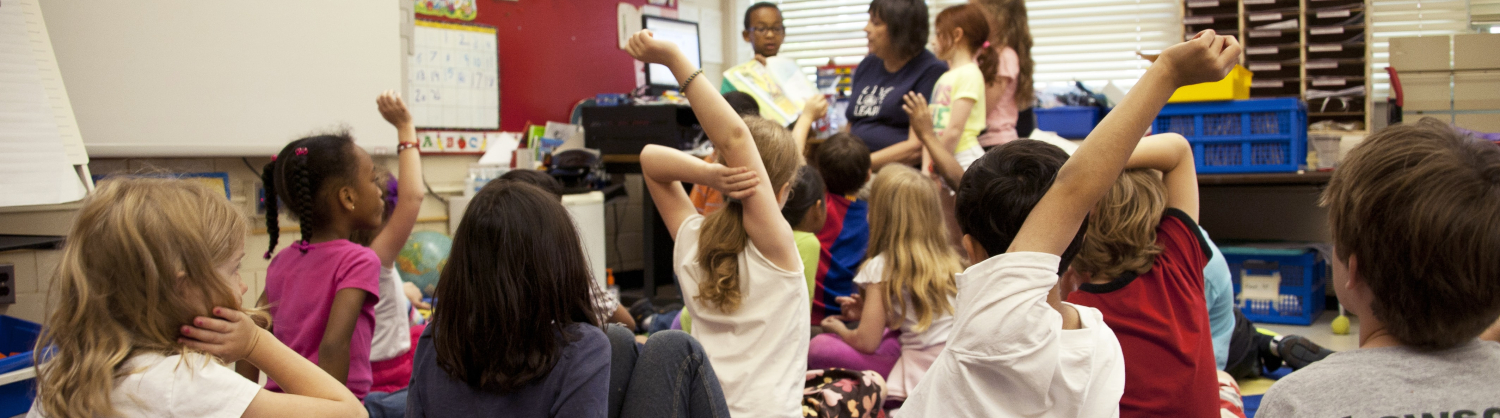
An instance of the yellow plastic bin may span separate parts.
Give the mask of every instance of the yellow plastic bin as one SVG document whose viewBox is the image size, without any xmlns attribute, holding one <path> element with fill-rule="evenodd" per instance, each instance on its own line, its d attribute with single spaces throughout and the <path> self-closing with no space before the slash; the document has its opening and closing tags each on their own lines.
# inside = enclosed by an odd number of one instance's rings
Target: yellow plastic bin
<svg viewBox="0 0 1500 418">
<path fill-rule="evenodd" d="M 1241 65 L 1236 65 L 1227 77 L 1219 81 L 1192 85 L 1179 88 L 1169 99 L 1169 103 L 1214 101 L 1239 100 L 1249 99 L 1250 87 L 1253 74 Z"/>
</svg>

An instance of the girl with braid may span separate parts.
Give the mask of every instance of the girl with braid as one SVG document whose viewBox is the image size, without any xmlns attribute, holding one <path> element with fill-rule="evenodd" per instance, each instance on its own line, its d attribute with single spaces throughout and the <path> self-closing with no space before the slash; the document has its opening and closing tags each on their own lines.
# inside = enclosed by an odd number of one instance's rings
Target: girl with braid
<svg viewBox="0 0 1500 418">
<path fill-rule="evenodd" d="M 371 157 L 356 145 L 347 131 L 301 138 L 287 145 L 262 172 L 266 193 L 266 224 L 271 244 L 264 257 L 271 258 L 261 302 L 272 318 L 274 336 L 330 374 L 362 400 L 372 387 L 370 352 L 375 322 L 374 307 L 379 299 L 380 256 L 372 249 L 347 240 L 353 232 L 380 228 L 384 209 L 381 186 Z M 300 237 L 272 259 L 279 237 L 278 212 L 283 209 L 300 222 Z M 282 387 L 272 378 L 266 388 L 278 392 Z M 256 375 L 246 368 L 246 378 Z"/>
</svg>

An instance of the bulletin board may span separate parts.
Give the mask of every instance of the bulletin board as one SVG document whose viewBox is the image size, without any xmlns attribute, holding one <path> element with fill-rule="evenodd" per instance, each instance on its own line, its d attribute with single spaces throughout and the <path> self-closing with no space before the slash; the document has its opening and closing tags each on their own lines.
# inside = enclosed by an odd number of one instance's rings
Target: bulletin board
<svg viewBox="0 0 1500 418">
<path fill-rule="evenodd" d="M 498 55 L 498 42 L 495 28 L 490 26 L 417 20 L 414 27 L 413 52 L 409 59 L 408 101 L 416 126 L 420 128 L 469 129 L 497 130 L 500 126 L 500 95 Z"/>
</svg>

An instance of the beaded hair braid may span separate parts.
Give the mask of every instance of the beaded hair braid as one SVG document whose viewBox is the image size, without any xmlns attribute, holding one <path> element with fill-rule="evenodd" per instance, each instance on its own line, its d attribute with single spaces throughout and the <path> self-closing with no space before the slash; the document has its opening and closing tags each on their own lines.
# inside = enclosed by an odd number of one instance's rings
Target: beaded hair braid
<svg viewBox="0 0 1500 418">
<path fill-rule="evenodd" d="M 283 206 L 300 223 L 301 243 L 306 244 L 315 231 L 330 221 L 326 205 L 320 204 L 331 197 L 332 191 L 353 181 L 357 168 L 352 137 L 344 131 L 299 139 L 289 144 L 265 166 L 261 179 L 265 187 L 266 226 L 270 241 L 268 250 L 263 257 L 269 259 L 277 246 L 280 233 L 278 214 Z M 305 253 L 307 248 L 298 248 Z"/>
</svg>

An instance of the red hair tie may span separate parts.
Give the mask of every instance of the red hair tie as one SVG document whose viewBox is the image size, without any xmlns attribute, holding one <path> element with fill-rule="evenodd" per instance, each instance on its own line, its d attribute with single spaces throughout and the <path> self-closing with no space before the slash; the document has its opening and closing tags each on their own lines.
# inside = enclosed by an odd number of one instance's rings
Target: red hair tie
<svg viewBox="0 0 1500 418">
<path fill-rule="evenodd" d="M 303 147 L 300 147 L 295 149 L 295 154 L 300 156 L 302 155 L 306 155 L 308 152 L 307 148 Z"/>
<path fill-rule="evenodd" d="M 271 157 L 271 161 L 273 162 L 277 160 L 278 156 L 279 155 L 272 155 Z"/>
<path fill-rule="evenodd" d="M 991 45 L 989 41 L 985 41 L 982 45 L 981 48 L 989 48 Z"/>
</svg>

